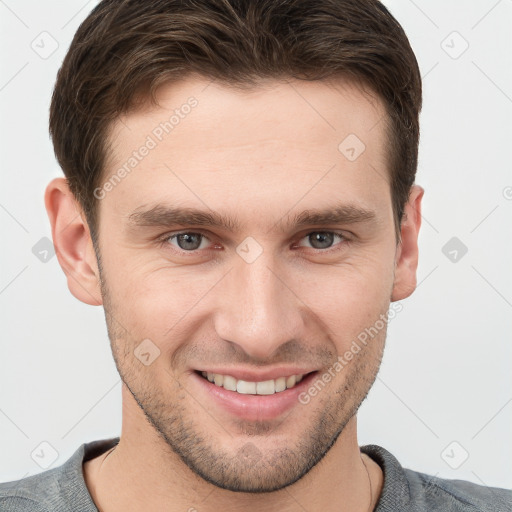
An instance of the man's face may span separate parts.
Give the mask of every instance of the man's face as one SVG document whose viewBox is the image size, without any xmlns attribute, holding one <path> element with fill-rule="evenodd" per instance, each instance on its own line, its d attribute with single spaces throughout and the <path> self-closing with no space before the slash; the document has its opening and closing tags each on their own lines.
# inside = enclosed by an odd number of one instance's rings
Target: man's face
<svg viewBox="0 0 512 512">
<path fill-rule="evenodd" d="M 105 174 L 107 179 L 136 155 L 120 178 L 99 192 L 99 252 L 101 256 L 103 301 L 113 352 L 120 375 L 149 421 L 171 448 L 196 474 L 225 489 L 264 493 L 289 485 L 307 473 L 327 452 L 356 411 L 374 381 L 384 345 L 385 324 L 342 369 L 334 363 L 352 347 L 355 339 L 387 313 L 393 288 L 396 248 L 390 188 L 385 155 L 387 141 L 381 102 L 346 82 L 335 87 L 323 82 L 272 83 L 245 92 L 191 78 L 159 90 L 159 108 L 141 110 L 118 119 L 111 132 L 112 159 Z M 268 395 L 245 394 L 221 388 L 200 375 L 203 370 L 232 376 L 254 371 L 246 381 L 265 381 L 272 370 L 275 377 L 308 372 L 295 387 Z M 174 223 L 166 209 L 194 209 L 230 220 L 230 225 L 199 225 L 185 221 Z M 343 215 L 336 220 L 298 224 L 305 212 L 315 213 L 338 209 Z M 265 393 L 276 389 L 269 382 L 258 388 Z M 173 116 L 171 128 L 161 126 Z M 317 382 L 317 392 L 307 392 Z"/>
</svg>

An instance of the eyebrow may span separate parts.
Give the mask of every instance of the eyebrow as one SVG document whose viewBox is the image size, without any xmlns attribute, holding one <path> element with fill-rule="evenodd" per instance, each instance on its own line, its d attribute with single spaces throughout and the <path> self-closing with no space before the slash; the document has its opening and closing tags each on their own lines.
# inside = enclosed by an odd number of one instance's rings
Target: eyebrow
<svg viewBox="0 0 512 512">
<path fill-rule="evenodd" d="M 241 231 L 242 226 L 237 218 L 228 217 L 220 213 L 211 210 L 207 211 L 188 207 L 173 207 L 162 204 L 157 204 L 151 207 L 143 206 L 138 208 L 128 216 L 128 226 L 133 227 L 159 227 L 180 225 L 217 228 L 232 232 Z M 343 204 L 324 209 L 307 209 L 294 216 L 288 225 L 296 229 L 311 225 L 373 223 L 377 222 L 377 215 L 375 211 L 351 204 Z M 280 229 L 285 230 L 283 226 L 283 218 L 290 216 L 284 216 L 281 220 L 275 223 L 281 225 Z"/>
</svg>

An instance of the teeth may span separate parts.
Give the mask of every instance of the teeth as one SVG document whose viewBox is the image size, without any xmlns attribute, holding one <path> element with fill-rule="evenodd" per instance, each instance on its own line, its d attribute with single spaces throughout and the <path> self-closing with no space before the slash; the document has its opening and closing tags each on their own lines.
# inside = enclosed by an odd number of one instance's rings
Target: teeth
<svg viewBox="0 0 512 512">
<path fill-rule="evenodd" d="M 231 376 L 227 375 L 225 375 L 223 381 L 223 387 L 227 390 L 233 391 L 237 391 L 237 382 L 235 378 Z"/>
<path fill-rule="evenodd" d="M 237 392 L 243 394 L 256 394 L 256 382 L 250 382 L 241 380 L 237 380 Z"/>
<path fill-rule="evenodd" d="M 286 388 L 286 378 L 284 377 L 279 377 L 279 378 L 275 380 L 275 392 L 280 392 L 285 390 Z"/>
<path fill-rule="evenodd" d="M 257 382 L 256 387 L 256 393 L 260 395 L 270 395 L 275 393 L 275 381 L 273 380 L 266 380 L 268 381 Z"/>
<path fill-rule="evenodd" d="M 280 392 L 293 387 L 302 380 L 303 375 L 292 375 L 288 377 L 280 377 L 276 379 L 257 382 L 238 380 L 231 376 L 202 371 L 201 374 L 211 382 L 218 386 L 231 391 L 235 391 L 241 394 L 248 394 L 269 395 Z"/>
</svg>

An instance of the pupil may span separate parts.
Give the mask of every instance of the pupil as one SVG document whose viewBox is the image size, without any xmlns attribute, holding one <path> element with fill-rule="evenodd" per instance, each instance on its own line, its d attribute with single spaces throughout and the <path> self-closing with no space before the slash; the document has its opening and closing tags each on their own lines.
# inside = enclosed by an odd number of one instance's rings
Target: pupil
<svg viewBox="0 0 512 512">
<path fill-rule="evenodd" d="M 198 244 L 199 237 L 202 236 L 198 234 L 194 234 L 184 233 L 186 234 L 182 234 L 178 235 L 178 245 L 183 249 L 189 249 L 193 250 L 198 248 L 200 244 L 200 240 Z M 182 246 L 183 241 L 185 243 L 185 247 Z M 188 244 L 192 244 L 193 247 L 189 247 L 191 246 Z M 194 237 L 196 240 L 195 244 L 194 242 Z"/>
<path fill-rule="evenodd" d="M 314 248 L 325 248 L 331 245 L 333 241 L 333 234 L 325 232 L 319 232 L 312 235 L 310 235 L 310 242 Z M 327 242 L 327 245 L 324 243 Z"/>
<path fill-rule="evenodd" d="M 194 234 L 186 233 L 178 235 L 178 244 L 180 248 L 185 249 L 194 250 L 198 248 L 200 244 L 200 234 Z M 314 248 L 324 248 L 328 247 L 332 244 L 333 240 L 333 234 L 326 232 L 318 232 L 309 236 L 309 238 L 311 243 Z"/>
</svg>

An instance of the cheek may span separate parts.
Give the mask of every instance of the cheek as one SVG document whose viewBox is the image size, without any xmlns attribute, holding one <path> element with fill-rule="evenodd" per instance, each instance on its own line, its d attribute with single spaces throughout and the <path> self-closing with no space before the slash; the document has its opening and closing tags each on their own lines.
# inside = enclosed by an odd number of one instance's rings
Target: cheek
<svg viewBox="0 0 512 512">
<path fill-rule="evenodd" d="M 119 254 L 104 258 L 105 273 L 116 315 L 134 337 L 168 341 L 188 329 L 190 324 L 208 316 L 205 304 L 215 306 L 216 294 L 222 293 L 222 286 L 219 282 L 229 266 L 188 265 L 151 267 L 143 258 Z M 381 246 L 378 252 L 375 248 L 367 251 L 360 250 L 336 264 L 306 263 L 299 268 L 291 265 L 281 269 L 282 278 L 299 298 L 291 307 L 304 308 L 302 300 L 331 335 L 345 338 L 356 335 L 367 326 L 373 324 L 382 312 L 386 311 L 389 304 L 393 278 L 394 253 Z M 115 261 L 122 261 L 123 265 L 115 264 Z"/>
<path fill-rule="evenodd" d="M 357 262 L 346 262 L 340 265 L 319 267 L 306 278 L 300 279 L 298 288 L 294 287 L 296 292 L 314 313 L 316 318 L 320 320 L 325 331 L 341 348 L 348 344 L 368 327 L 374 325 L 381 315 L 386 313 L 389 307 L 393 280 L 393 261 L 369 257 Z"/>
<path fill-rule="evenodd" d="M 191 323 L 197 325 L 198 315 L 202 313 L 201 300 L 207 296 L 221 277 L 215 272 L 207 272 L 192 267 L 184 268 L 161 268 L 157 270 L 147 271 L 141 268 L 125 275 L 118 274 L 115 278 L 116 282 L 112 284 L 115 294 L 116 313 L 133 336 L 141 339 L 148 338 L 158 343 L 162 350 L 173 349 L 173 340 L 187 339 L 190 335 L 184 331 L 191 328 Z"/>
</svg>

